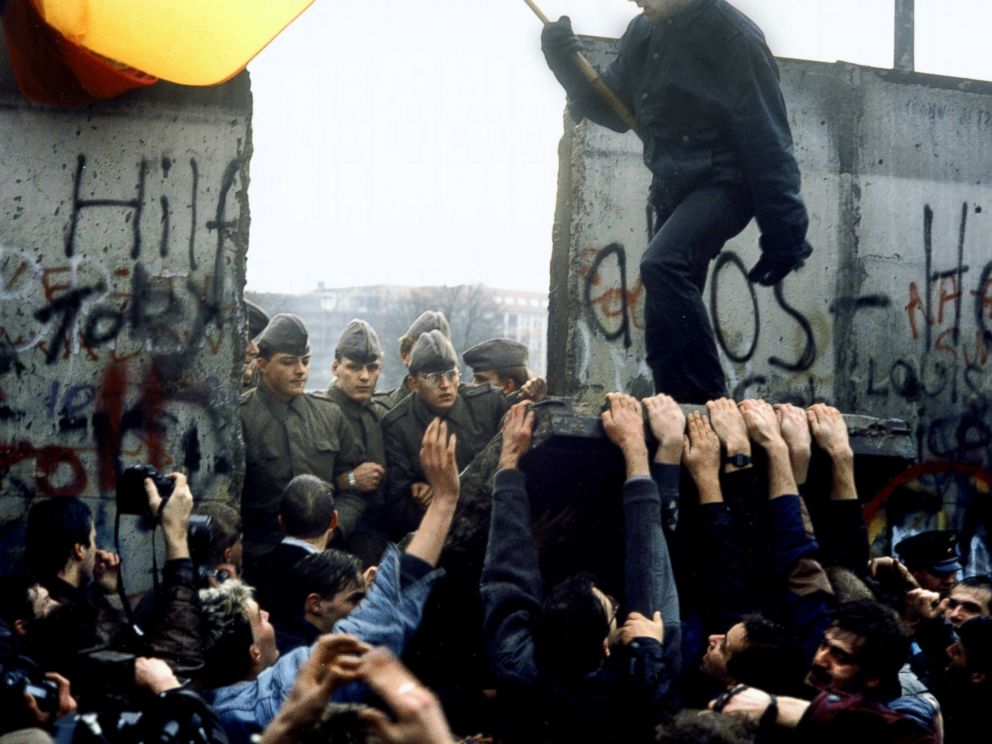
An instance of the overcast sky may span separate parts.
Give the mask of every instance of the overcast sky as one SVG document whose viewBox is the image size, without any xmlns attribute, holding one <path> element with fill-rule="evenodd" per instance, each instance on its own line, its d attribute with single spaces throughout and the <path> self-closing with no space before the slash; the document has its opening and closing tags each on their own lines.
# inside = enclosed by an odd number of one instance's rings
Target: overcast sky
<svg viewBox="0 0 992 744">
<path fill-rule="evenodd" d="M 496 287 L 546 291 L 564 96 L 544 62 L 539 45 L 540 24 L 522 0 L 318 0 L 250 65 L 254 103 L 250 198 L 252 223 L 247 286 L 256 291 L 307 292 L 318 285 L 483 283 Z M 893 0 L 738 0 L 734 3 L 763 27 L 772 51 L 780 56 L 890 67 L 893 53 Z M 917 0 L 917 70 L 992 80 L 992 55 L 987 52 L 992 9 L 990 0 Z M 619 37 L 638 8 L 626 0 L 537 0 L 549 17 L 570 14 L 576 33 Z"/>
</svg>

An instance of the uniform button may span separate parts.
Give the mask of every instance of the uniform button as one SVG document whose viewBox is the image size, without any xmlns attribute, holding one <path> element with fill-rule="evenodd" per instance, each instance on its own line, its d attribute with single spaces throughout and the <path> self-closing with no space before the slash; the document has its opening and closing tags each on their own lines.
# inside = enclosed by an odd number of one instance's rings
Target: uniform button
<svg viewBox="0 0 992 744">
<path fill-rule="evenodd" d="M 681 137 L 683 143 L 687 143 L 691 140 L 690 139 L 689 135 L 683 135 L 682 138 Z"/>
<path fill-rule="evenodd" d="M 649 94 L 646 92 L 642 94 L 642 100 L 646 100 L 647 99 Z"/>
<path fill-rule="evenodd" d="M 653 55 L 653 59 L 657 60 L 660 58 L 660 54 L 658 53 L 654 53 Z"/>
</svg>

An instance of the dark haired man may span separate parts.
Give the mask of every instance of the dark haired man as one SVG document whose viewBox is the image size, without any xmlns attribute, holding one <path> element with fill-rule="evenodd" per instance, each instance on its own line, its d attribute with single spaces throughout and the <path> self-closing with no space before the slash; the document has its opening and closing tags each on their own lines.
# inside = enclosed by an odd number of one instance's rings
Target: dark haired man
<svg viewBox="0 0 992 744">
<path fill-rule="evenodd" d="M 388 463 L 382 523 L 388 530 L 391 539 L 398 540 L 417 525 L 431 497 L 418 457 L 420 442 L 428 425 L 436 418 L 442 419 L 457 440 L 457 466 L 462 471 L 496 434 L 508 404 L 503 394 L 489 385 L 469 386 L 461 384 L 457 357 L 449 339 L 438 329 L 420 335 L 413 347 L 409 359 L 409 383 L 413 393 L 384 416 L 382 425 Z"/>
<path fill-rule="evenodd" d="M 295 564 L 291 573 L 282 579 L 290 586 L 286 596 L 291 613 L 274 621 L 276 632 L 276 643 L 281 653 L 286 653 L 297 647 L 314 643 L 319 635 L 330 632 L 336 622 L 351 613 L 366 596 L 361 564 L 355 556 L 332 548 L 305 556 Z"/>
<path fill-rule="evenodd" d="M 0 577 L 0 656 L 21 654 L 32 625 L 35 621 L 46 616 L 59 603 L 49 595 L 48 590 L 34 579 L 23 574 L 8 574 Z"/>
<path fill-rule="evenodd" d="M 956 628 L 960 627 L 963 623 L 975 617 L 986 617 L 992 615 L 992 578 L 984 575 L 977 575 L 962 579 L 951 588 L 946 601 L 946 609 L 944 615 L 948 622 Z"/>
<path fill-rule="evenodd" d="M 280 314 L 273 317 L 258 338 L 259 354 L 257 362 L 260 378 L 258 387 L 242 396 L 239 410 L 245 444 L 245 475 L 241 504 L 244 531 L 246 575 L 252 581 L 263 560 L 281 540 L 277 519 L 281 495 L 292 477 L 303 474 L 312 474 L 336 485 L 340 494 L 338 507 L 342 515 L 339 527 L 346 536 L 353 529 L 364 506 L 361 493 L 350 491 L 348 475 L 362 461 L 362 449 L 339 407 L 330 401 L 303 394 L 309 372 L 310 353 L 307 330 L 296 315 Z"/>
<path fill-rule="evenodd" d="M 74 634 L 78 634 L 71 644 L 76 650 L 95 645 L 106 645 L 117 639 L 124 625 L 124 614 L 107 599 L 117 591 L 120 557 L 97 547 L 95 525 L 90 509 L 82 500 L 73 498 L 53 498 L 35 502 L 28 512 L 26 540 L 26 558 L 28 569 L 48 591 L 51 597 L 62 605 L 71 606 L 77 622 L 72 623 Z"/>
<path fill-rule="evenodd" d="M 897 614 L 889 608 L 869 599 L 840 604 L 813 661 L 806 682 L 821 692 L 811 701 L 781 696 L 775 697 L 760 689 L 742 686 L 730 691 L 725 699 L 710 705 L 726 713 L 743 715 L 752 719 L 802 731 L 804 740 L 816 742 L 839 741 L 938 742 L 939 709 L 930 695 L 900 696 L 899 672 L 909 656 L 909 639 Z"/>
<path fill-rule="evenodd" d="M 644 161 L 653 174 L 649 198 L 656 215 L 656 231 L 641 260 L 641 275 L 646 289 L 645 330 L 647 361 L 654 375 L 656 390 L 672 395 L 682 403 L 701 403 L 726 395 L 726 386 L 702 296 L 708 264 L 725 242 L 742 231 L 754 215 L 761 230 L 762 257 L 748 276 L 752 281 L 771 286 L 802 265 L 813 249 L 805 241 L 809 218 L 800 196 L 800 178 L 777 66 L 759 27 L 724 0 L 637 0 L 644 13 L 633 20 L 620 42 L 617 58 L 601 77 L 632 113 L 644 141 Z M 577 120 L 585 117 L 621 133 L 631 127 L 612 110 L 574 64 L 574 53 L 582 48 L 567 17 L 543 27 L 542 47 L 549 66 L 568 94 L 570 111 Z"/>
<path fill-rule="evenodd" d="M 294 568 L 303 558 L 326 549 L 338 522 L 332 485 L 314 475 L 298 475 L 290 481 L 283 493 L 277 522 L 284 534 L 280 542 L 268 557 L 264 569 L 257 573 L 255 586 L 257 601 L 277 619 L 281 621 L 299 612 L 298 604 L 290 599 Z"/>
<path fill-rule="evenodd" d="M 617 605 L 587 574 L 568 578 L 544 597 L 538 559 L 530 533 L 530 506 L 519 461 L 529 448 L 535 417 L 524 402 L 512 407 L 504 426 L 500 466 L 494 480 L 489 541 L 481 581 L 486 639 L 493 672 L 509 695 L 521 695 L 520 702 L 538 697 L 536 720 L 520 720 L 527 717 L 515 709 L 509 735 L 524 741 L 640 741 L 673 706 L 670 686 L 680 667 L 679 606 L 666 543 L 660 523 L 661 501 L 657 484 L 652 480 L 640 403 L 629 396 L 611 392 L 602 420 L 607 436 L 623 452 L 627 477 L 623 487 L 625 542 L 624 600 L 631 610 L 624 621 Z M 684 418 L 677 404 L 667 397 L 665 410 L 666 430 L 654 432 L 660 441 L 656 457 L 671 483 L 677 484 Z"/>
<path fill-rule="evenodd" d="M 385 472 L 386 456 L 380 421 L 383 411 L 371 403 L 382 367 L 382 351 L 376 331 L 365 321 L 356 319 L 349 322 L 338 339 L 332 368 L 333 380 L 326 390 L 312 395 L 329 399 L 339 406 L 363 450 L 363 462 L 347 475 L 349 490 L 363 494 L 363 511 L 345 545 L 349 551 L 358 555 L 367 566 L 377 562 L 388 541 L 384 531 L 377 527 L 383 502 L 382 487 Z"/>
</svg>

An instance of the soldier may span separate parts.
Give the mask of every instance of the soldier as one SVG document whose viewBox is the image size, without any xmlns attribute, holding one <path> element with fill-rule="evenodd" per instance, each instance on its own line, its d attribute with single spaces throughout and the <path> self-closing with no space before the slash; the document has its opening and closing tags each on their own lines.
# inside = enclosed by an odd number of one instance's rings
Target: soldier
<svg viewBox="0 0 992 744">
<path fill-rule="evenodd" d="M 372 399 L 381 370 L 382 351 L 376 331 L 364 320 L 352 320 L 344 329 L 337 342 L 332 370 L 334 379 L 325 391 L 312 394 L 316 397 L 328 399 L 338 405 L 363 448 L 363 462 L 351 472 L 354 483 L 349 486 L 365 495 L 365 512 L 346 542 L 347 549 L 359 557 L 366 567 L 377 562 L 388 542 L 385 533 L 376 527 L 382 503 L 382 482 L 385 472 L 386 457 L 380 422 L 383 412 L 372 404 Z"/>
<path fill-rule="evenodd" d="M 410 355 L 414 345 L 422 334 L 432 330 L 440 330 L 450 341 L 451 335 L 449 323 L 442 312 L 429 310 L 422 313 L 413 323 L 399 340 L 399 352 L 401 361 L 405 367 L 409 368 Z M 373 398 L 373 403 L 383 415 L 389 411 L 410 394 L 411 391 L 405 378 L 394 390 L 378 394 Z"/>
<path fill-rule="evenodd" d="M 957 577 L 962 568 L 958 547 L 958 536 L 954 530 L 931 530 L 916 534 L 902 540 L 895 545 L 895 550 L 921 588 L 939 593 L 943 599 L 957 582 Z"/>
<path fill-rule="evenodd" d="M 269 323 L 269 316 L 257 305 L 245 299 L 247 322 L 247 341 L 246 358 L 242 375 L 242 393 L 256 386 L 258 382 L 258 374 L 256 364 L 258 353 L 258 347 L 256 339 Z"/>
<path fill-rule="evenodd" d="M 413 392 L 382 418 L 387 460 L 387 474 L 385 492 L 384 522 L 389 528 L 391 539 L 397 539 L 417 525 L 432 496 L 419 461 L 420 444 L 427 427 L 436 416 L 447 423 L 448 431 L 456 435 L 456 459 L 459 470 L 464 470 L 497 432 L 508 405 L 505 395 L 488 384 L 476 386 L 459 385 L 460 376 L 457 357 L 449 339 L 439 330 L 433 330 L 420 336 L 410 352 L 408 381 Z"/>
<path fill-rule="evenodd" d="M 362 462 L 362 448 L 338 406 L 331 401 L 304 394 L 309 369 L 310 353 L 307 330 L 298 316 L 280 313 L 274 317 L 258 338 L 259 354 L 257 362 L 260 377 L 258 387 L 242 396 L 240 410 L 245 447 L 245 477 L 241 504 L 244 534 L 246 577 L 250 580 L 262 557 L 271 551 L 282 537 L 276 525 L 282 492 L 296 475 L 311 474 L 338 486 L 339 529 L 347 536 L 359 519 L 364 503 L 360 493 L 349 489 L 349 473 Z"/>
<path fill-rule="evenodd" d="M 489 383 L 508 395 L 520 390 L 531 377 L 527 367 L 528 347 L 519 341 L 505 338 L 494 338 L 475 345 L 462 354 L 463 361 L 473 370 L 473 385 Z"/>
</svg>

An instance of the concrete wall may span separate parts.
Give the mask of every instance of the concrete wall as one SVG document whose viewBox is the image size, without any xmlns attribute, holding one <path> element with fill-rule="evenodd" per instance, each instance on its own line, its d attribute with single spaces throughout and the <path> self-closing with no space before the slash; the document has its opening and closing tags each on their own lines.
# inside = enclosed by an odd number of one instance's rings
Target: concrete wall
<svg viewBox="0 0 992 744">
<path fill-rule="evenodd" d="M 101 543 L 111 540 L 116 464 L 151 463 L 165 470 L 186 468 L 197 498 L 224 498 L 240 484 L 240 434 L 236 405 L 243 348 L 244 318 L 241 305 L 249 219 L 247 197 L 251 102 L 247 73 L 216 89 L 188 89 L 163 84 L 87 109 L 66 111 L 33 106 L 19 95 L 0 47 L 0 486 L 0 531 L 4 568 L 17 559 L 27 507 L 37 496 L 82 497 L 95 511 Z M 125 561 L 129 568 L 129 590 L 147 582 L 147 537 L 134 534 L 131 521 L 125 519 Z"/>
<path fill-rule="evenodd" d="M 804 270 L 785 279 L 779 292 L 750 285 L 744 275 L 759 257 L 755 224 L 731 242 L 712 266 L 705 298 L 716 328 L 729 386 L 736 398 L 757 396 L 803 403 L 826 399 L 848 412 L 906 419 L 913 425 L 920 458 L 941 463 L 932 468 L 950 481 L 965 479 L 987 508 L 992 458 L 992 275 L 992 84 L 831 64 L 782 60 L 780 65 L 811 222 L 809 237 L 816 251 Z M 593 399 L 610 389 L 651 392 L 651 375 L 644 361 L 643 317 L 644 291 L 637 266 L 649 236 L 646 197 L 650 176 L 642 162 L 635 134 L 618 135 L 596 125 L 567 123 L 562 145 L 552 267 L 549 377 L 561 392 Z M 588 39 L 587 46 L 600 66 L 611 56 L 609 41 Z"/>
</svg>

